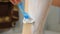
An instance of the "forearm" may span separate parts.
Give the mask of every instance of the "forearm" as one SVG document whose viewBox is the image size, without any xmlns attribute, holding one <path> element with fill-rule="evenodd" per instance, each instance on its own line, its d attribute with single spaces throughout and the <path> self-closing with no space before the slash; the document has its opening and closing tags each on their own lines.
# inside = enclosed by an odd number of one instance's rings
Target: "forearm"
<svg viewBox="0 0 60 34">
<path fill-rule="evenodd" d="M 11 3 L 15 5 L 19 4 L 21 1 L 22 0 L 10 0 Z"/>
</svg>

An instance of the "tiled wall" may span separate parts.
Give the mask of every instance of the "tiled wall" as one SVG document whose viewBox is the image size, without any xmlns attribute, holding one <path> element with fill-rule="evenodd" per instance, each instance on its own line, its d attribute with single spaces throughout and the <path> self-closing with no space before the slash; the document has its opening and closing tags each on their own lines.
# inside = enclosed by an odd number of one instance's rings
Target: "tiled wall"
<svg viewBox="0 0 60 34">
<path fill-rule="evenodd" d="M 48 16 L 46 22 L 47 26 L 49 30 L 58 31 L 60 31 L 60 25 L 59 20 L 60 18 L 59 17 L 60 13 L 59 15 L 60 9 L 60 8 L 55 6 L 53 6 L 51 5 L 50 7 Z"/>
</svg>

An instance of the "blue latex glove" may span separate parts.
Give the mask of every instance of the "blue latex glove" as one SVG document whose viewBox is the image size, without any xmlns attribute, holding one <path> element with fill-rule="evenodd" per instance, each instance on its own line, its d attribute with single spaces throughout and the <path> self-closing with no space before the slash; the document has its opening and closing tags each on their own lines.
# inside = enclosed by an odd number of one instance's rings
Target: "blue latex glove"
<svg viewBox="0 0 60 34">
<path fill-rule="evenodd" d="M 29 13 L 26 13 L 24 9 L 24 5 L 22 1 L 20 4 L 18 4 L 19 9 L 23 15 L 25 19 L 29 19 L 30 18 L 28 14 Z"/>
</svg>

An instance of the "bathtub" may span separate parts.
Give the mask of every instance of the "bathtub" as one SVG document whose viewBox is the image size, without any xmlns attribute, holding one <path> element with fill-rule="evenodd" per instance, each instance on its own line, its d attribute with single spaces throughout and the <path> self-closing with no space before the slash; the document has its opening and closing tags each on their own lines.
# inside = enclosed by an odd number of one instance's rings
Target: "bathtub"
<svg viewBox="0 0 60 34">
<path fill-rule="evenodd" d="M 45 30 L 44 34 L 60 34 L 60 32 L 56 32 L 47 30 Z"/>
</svg>

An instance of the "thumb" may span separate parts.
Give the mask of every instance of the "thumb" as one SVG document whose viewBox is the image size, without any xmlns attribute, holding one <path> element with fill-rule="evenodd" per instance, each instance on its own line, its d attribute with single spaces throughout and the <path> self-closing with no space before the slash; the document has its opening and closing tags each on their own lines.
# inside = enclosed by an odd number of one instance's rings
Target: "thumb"
<svg viewBox="0 0 60 34">
<path fill-rule="evenodd" d="M 21 1 L 22 0 L 15 0 L 16 4 L 19 4 Z"/>
</svg>

